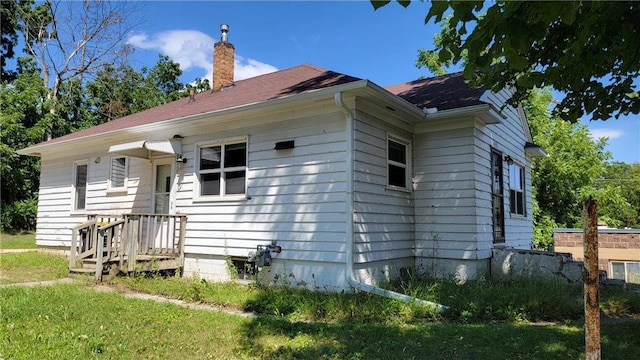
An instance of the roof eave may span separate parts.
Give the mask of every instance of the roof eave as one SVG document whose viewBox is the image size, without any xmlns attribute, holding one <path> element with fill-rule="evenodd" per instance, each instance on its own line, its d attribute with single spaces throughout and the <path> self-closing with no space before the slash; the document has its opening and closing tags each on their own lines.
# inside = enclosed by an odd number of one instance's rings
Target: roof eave
<svg viewBox="0 0 640 360">
<path fill-rule="evenodd" d="M 413 104 L 383 88 L 372 82 L 368 82 L 367 89 L 371 94 L 389 102 L 389 109 L 393 111 L 401 110 L 409 116 L 403 119 L 409 123 L 414 124 L 425 118 L 426 113 Z"/>
<path fill-rule="evenodd" d="M 267 107 L 277 107 L 286 106 L 296 102 L 301 102 L 326 97 L 332 97 L 334 93 L 341 91 L 343 92 L 366 88 L 372 83 L 367 80 L 358 80 L 347 83 L 323 88 L 306 92 L 259 102 L 197 114 L 179 118 L 175 118 L 152 123 L 124 128 L 78 138 L 74 138 L 53 143 L 46 142 L 34 145 L 17 151 L 19 155 L 41 156 L 43 152 L 50 149 L 74 145 L 78 140 L 91 140 L 111 137 L 130 132 L 134 130 L 138 132 L 150 131 L 157 127 L 164 128 L 169 125 L 176 125 L 214 116 L 221 116 L 228 115 L 240 112 L 247 112 L 260 111 Z"/>
<path fill-rule="evenodd" d="M 426 119 L 428 121 L 435 121 L 450 118 L 456 118 L 473 116 L 481 120 L 486 124 L 496 124 L 500 123 L 503 117 L 491 104 L 485 103 L 486 104 L 481 104 L 438 111 L 433 113 L 428 113 Z"/>
</svg>

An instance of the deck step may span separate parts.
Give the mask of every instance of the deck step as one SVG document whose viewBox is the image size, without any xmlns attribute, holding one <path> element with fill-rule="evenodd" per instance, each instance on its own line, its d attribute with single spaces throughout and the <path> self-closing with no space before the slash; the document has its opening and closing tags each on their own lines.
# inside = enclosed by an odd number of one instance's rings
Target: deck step
<svg viewBox="0 0 640 360">
<path fill-rule="evenodd" d="M 71 268 L 69 271 L 73 273 L 83 273 L 88 274 L 97 272 L 96 271 L 94 267 L 94 269 L 84 268 Z"/>
<path fill-rule="evenodd" d="M 91 269 L 95 271 L 96 267 L 96 264 L 94 263 L 89 263 L 83 262 L 82 264 L 82 268 L 87 269 Z"/>
</svg>

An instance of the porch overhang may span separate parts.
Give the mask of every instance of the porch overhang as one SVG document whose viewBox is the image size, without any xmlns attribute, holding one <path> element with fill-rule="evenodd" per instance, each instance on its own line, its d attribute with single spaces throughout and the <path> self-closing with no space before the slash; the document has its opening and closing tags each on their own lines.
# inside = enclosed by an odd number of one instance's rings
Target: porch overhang
<svg viewBox="0 0 640 360">
<path fill-rule="evenodd" d="M 167 140 L 144 140 L 112 145 L 107 152 L 110 154 L 116 154 L 139 158 L 149 159 L 154 153 L 177 155 L 179 158 L 182 154 L 182 145 L 180 137 Z"/>
<path fill-rule="evenodd" d="M 545 157 L 548 155 L 545 150 L 541 147 L 532 143 L 528 142 L 525 145 L 524 149 L 526 154 L 531 157 Z"/>
</svg>

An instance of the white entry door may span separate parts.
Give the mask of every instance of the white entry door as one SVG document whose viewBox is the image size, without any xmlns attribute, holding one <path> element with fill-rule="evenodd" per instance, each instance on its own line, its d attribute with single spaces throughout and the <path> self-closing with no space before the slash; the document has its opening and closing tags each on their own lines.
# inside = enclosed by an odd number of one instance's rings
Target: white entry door
<svg viewBox="0 0 640 360">
<path fill-rule="evenodd" d="M 159 214 L 175 214 L 175 197 L 174 180 L 175 176 L 174 167 L 175 161 L 171 158 L 167 158 L 165 159 L 158 159 L 154 160 L 154 192 L 152 208 L 152 213 Z"/>
</svg>

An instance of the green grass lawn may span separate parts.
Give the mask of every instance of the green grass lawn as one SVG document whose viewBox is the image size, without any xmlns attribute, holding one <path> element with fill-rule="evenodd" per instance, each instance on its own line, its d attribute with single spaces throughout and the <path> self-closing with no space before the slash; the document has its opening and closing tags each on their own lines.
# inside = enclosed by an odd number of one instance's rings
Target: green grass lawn
<svg viewBox="0 0 640 360">
<path fill-rule="evenodd" d="M 220 309 L 240 309 L 255 312 L 257 316 L 248 318 L 217 311 L 189 309 L 172 304 L 128 298 L 117 292 L 105 293 L 92 289 L 93 280 L 42 287 L 0 287 L 0 359 L 353 359 L 584 359 L 584 338 L 580 301 L 582 294 L 579 286 L 560 286 L 556 283 L 527 282 L 497 283 L 482 279 L 461 285 L 440 280 L 414 279 L 407 283 L 393 284 L 393 288 L 414 296 L 450 305 L 453 310 L 445 314 L 436 314 L 423 307 L 364 293 L 330 294 L 291 289 L 210 282 L 196 278 L 134 276 L 109 278 L 108 283 L 121 292 L 138 291 L 212 305 Z M 52 279 L 67 276 L 67 264 L 64 258 L 49 254 L 34 252 L 0 254 L 0 282 L 10 283 Z M 640 351 L 640 321 L 631 319 L 605 320 L 601 330 L 603 359 L 635 359 Z M 604 315 L 636 317 L 640 314 L 640 295 L 629 291 L 602 291 L 601 306 Z"/>
<path fill-rule="evenodd" d="M 31 288 L 17 287 L 0 289 L 0 306 L 2 313 L 0 328 L 0 358 L 14 359 L 301 359 L 584 359 L 584 336 L 580 322 L 551 325 L 532 325 L 521 323 L 490 322 L 482 324 L 464 324 L 457 322 L 378 323 L 369 321 L 299 322 L 276 316 L 246 318 L 213 311 L 187 309 L 171 304 L 126 298 L 117 293 L 102 293 L 77 284 L 61 284 L 56 286 Z M 635 359 L 640 351 L 640 325 L 636 321 L 617 324 L 604 324 L 602 328 L 602 358 L 619 359 Z"/>
<path fill-rule="evenodd" d="M 68 261 L 64 257 L 52 254 L 41 253 L 34 251 L 15 253 L 8 253 L 0 254 L 0 285 L 5 284 L 50 280 L 59 279 L 68 276 L 69 272 L 68 267 Z"/>
<path fill-rule="evenodd" d="M 16 234 L 0 233 L 0 249 L 36 249 L 35 234 L 31 233 L 18 233 Z"/>
</svg>

